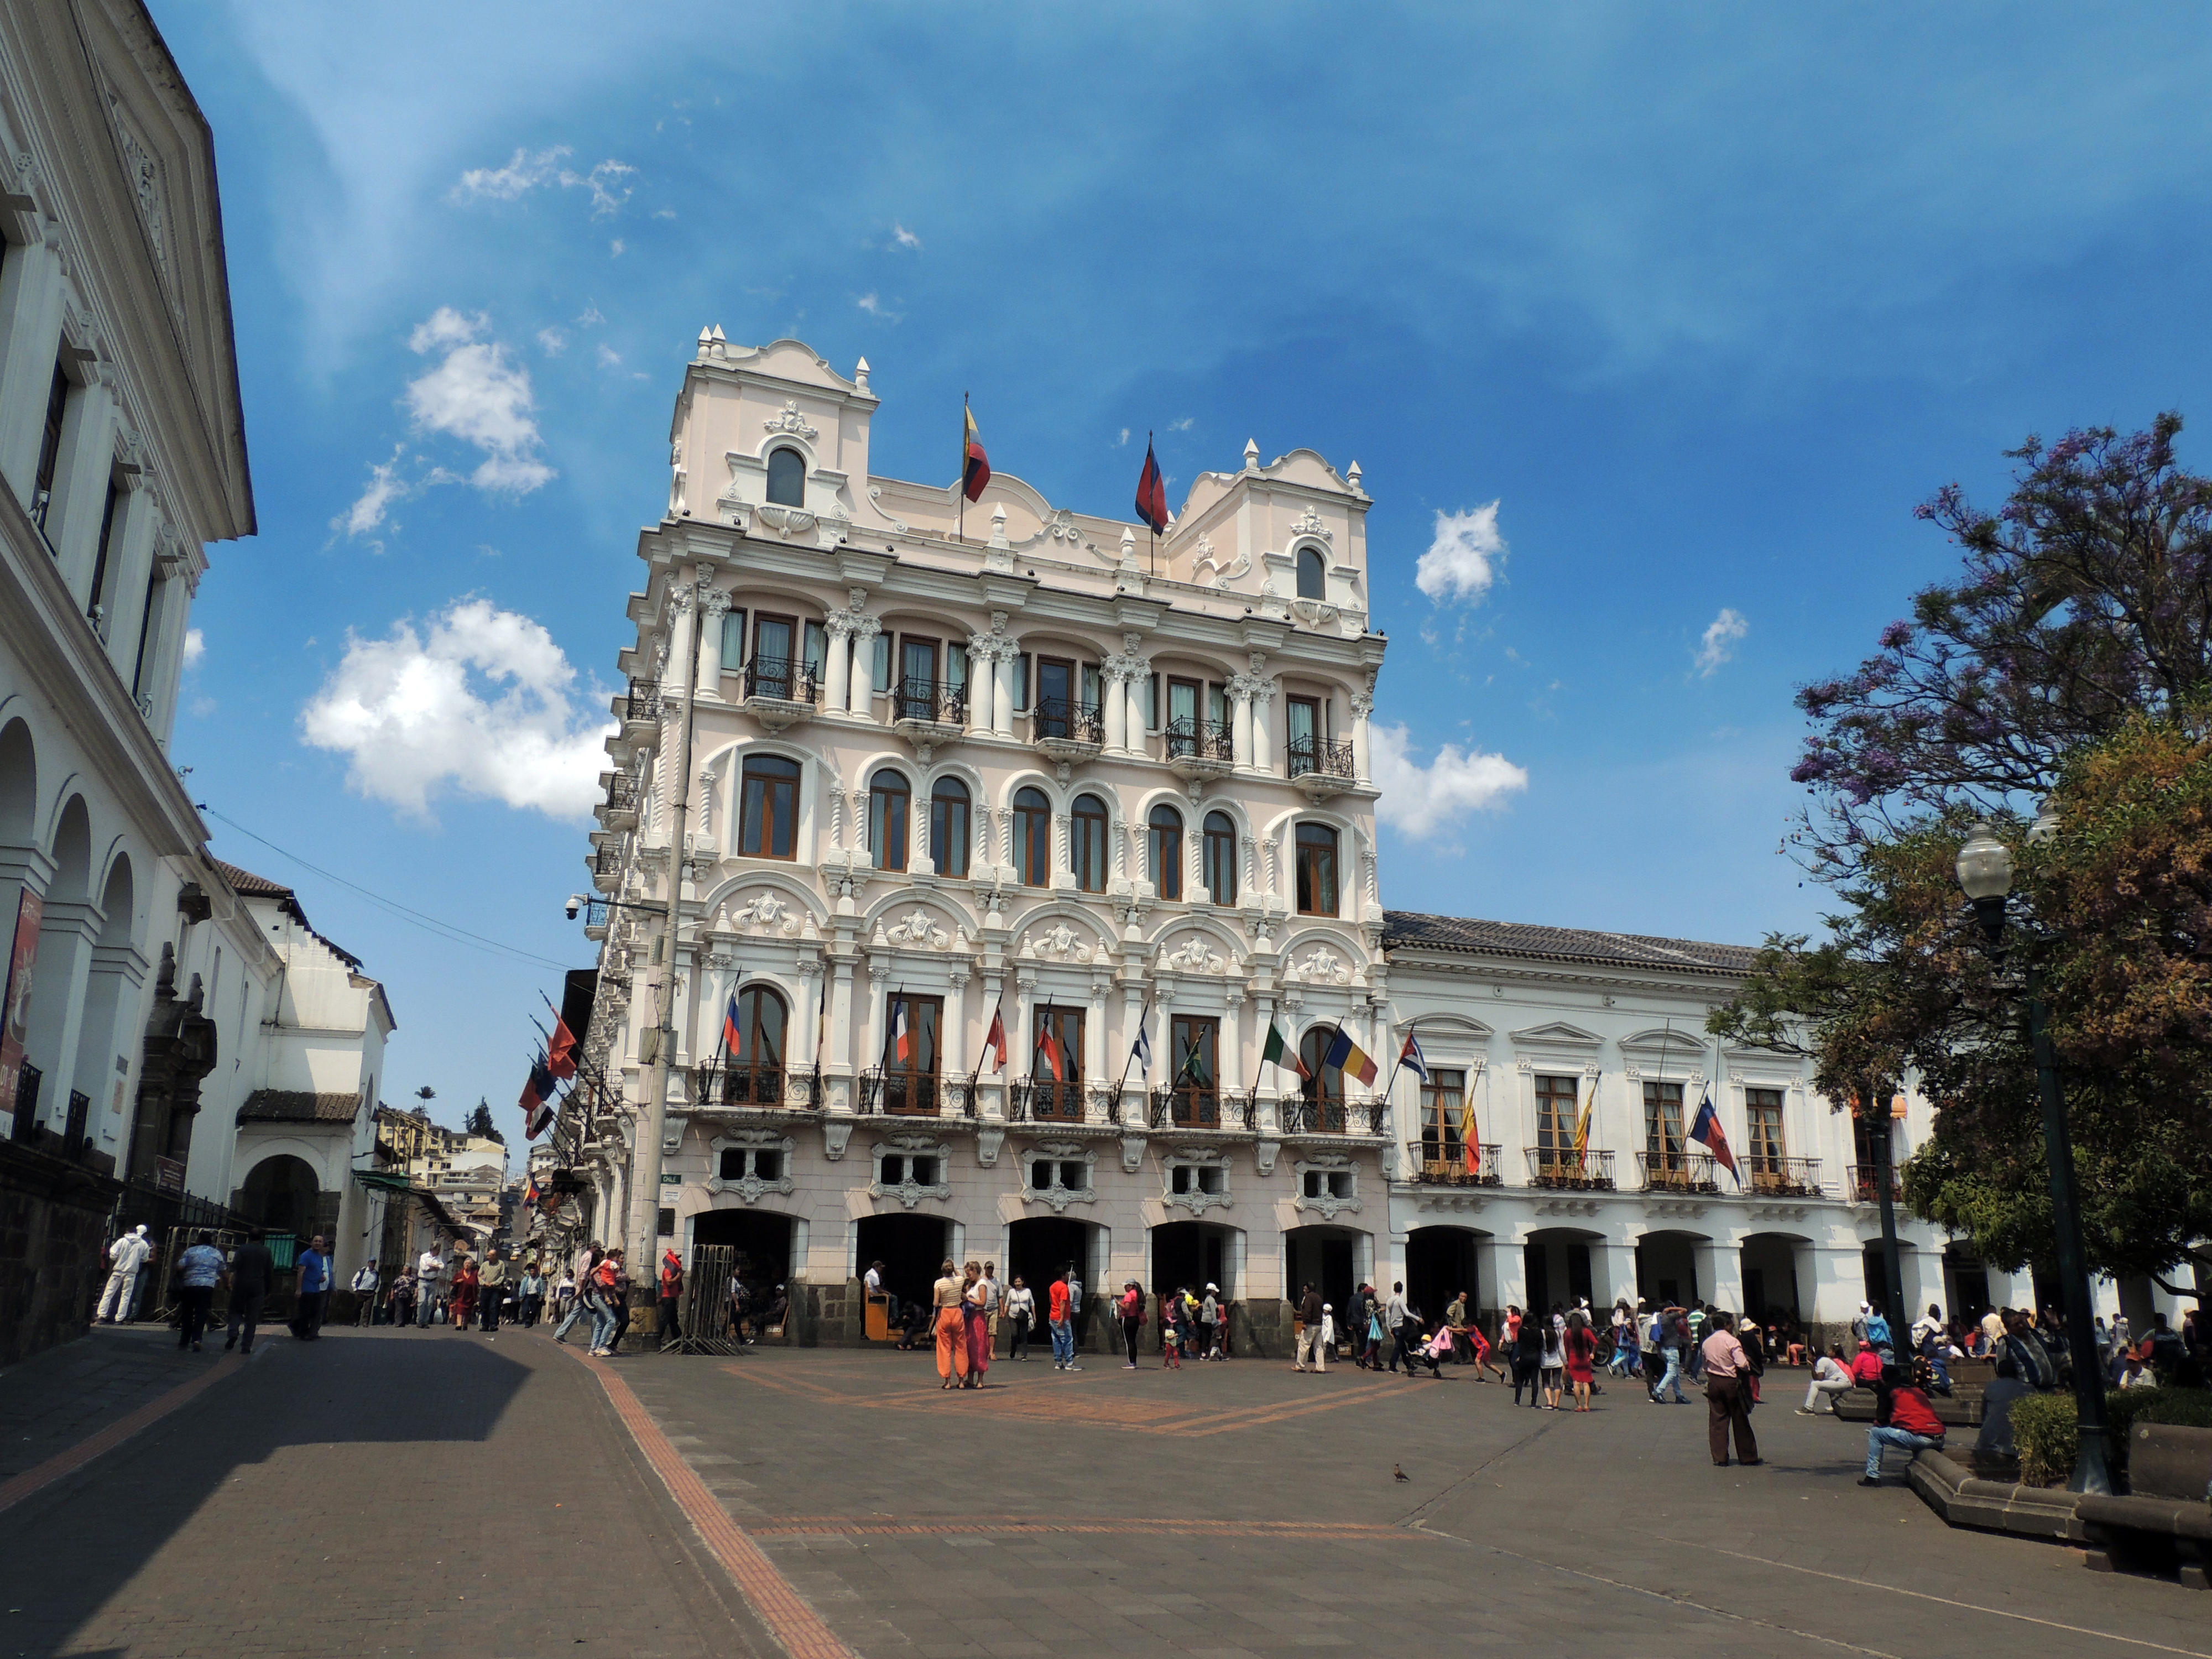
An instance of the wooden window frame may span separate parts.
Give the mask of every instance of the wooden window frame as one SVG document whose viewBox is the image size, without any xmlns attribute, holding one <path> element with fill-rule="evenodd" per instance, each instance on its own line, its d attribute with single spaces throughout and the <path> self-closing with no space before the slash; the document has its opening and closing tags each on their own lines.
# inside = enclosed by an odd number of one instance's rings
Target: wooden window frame
<svg viewBox="0 0 2212 1659">
<path fill-rule="evenodd" d="M 1034 786 L 1026 786 L 1016 792 L 1012 808 L 1015 844 L 1012 850 L 1018 878 L 1024 887 L 1049 888 L 1051 877 L 1051 803 L 1049 798 Z M 1034 794 L 1044 804 L 1039 808 L 1026 807 L 1022 804 L 1024 794 Z M 1036 842 L 1042 841 L 1041 854 L 1032 860 L 1027 854 L 1037 851 Z M 1025 820 L 1034 820 L 1034 828 L 1024 830 Z"/>
<path fill-rule="evenodd" d="M 1201 876 L 1210 902 L 1223 907 L 1234 906 L 1239 899 L 1238 838 L 1236 822 L 1228 813 L 1217 809 L 1207 811 L 1201 822 Z M 1225 862 L 1226 884 L 1217 881 L 1217 864 Z M 1217 819 L 1228 827 L 1224 831 L 1217 831 L 1212 827 Z M 1220 889 L 1224 884 L 1228 890 L 1225 897 Z M 1217 857 L 1217 842 L 1222 849 Z"/>
<path fill-rule="evenodd" d="M 1087 1032 L 1085 1011 L 1081 1006 L 1044 1003 L 1032 1007 L 1029 1077 L 1032 1086 L 1031 1115 L 1040 1121 L 1078 1122 L 1084 1121 L 1084 1046 Z M 1048 1030 L 1054 1030 L 1062 1044 L 1066 1079 L 1056 1085 L 1043 1058 L 1042 1044 Z M 1068 1036 L 1071 1021 L 1073 1035 L 1072 1042 Z"/>
<path fill-rule="evenodd" d="M 873 868 L 893 872 L 903 872 L 909 867 L 912 832 L 913 793 L 912 784 L 893 767 L 878 767 L 869 779 L 867 836 Z M 879 811 L 886 811 L 895 799 L 898 805 L 899 834 L 892 836 L 888 823 L 879 818 Z M 881 781 L 887 777 L 896 781 L 896 788 Z"/>
<path fill-rule="evenodd" d="M 938 874 L 954 879 L 966 878 L 969 872 L 972 854 L 974 799 L 964 781 L 956 777 L 942 777 L 932 783 L 929 799 L 929 853 Z M 942 798 L 939 793 L 949 787 L 959 791 L 957 802 Z M 946 848 L 957 851 L 957 868 L 951 867 L 952 861 L 943 855 Z M 955 834 L 949 821 L 956 807 L 960 823 Z M 940 833 L 940 812 L 946 820 Z"/>
<path fill-rule="evenodd" d="M 1182 898 L 1185 878 L 1183 846 L 1185 830 L 1182 813 L 1164 801 L 1155 805 L 1146 815 L 1146 833 L 1149 872 L 1158 899 L 1177 902 Z M 1156 821 L 1162 812 L 1172 815 L 1176 822 L 1172 830 Z M 1174 840 L 1172 858 L 1166 854 L 1162 838 L 1171 834 Z"/>
<path fill-rule="evenodd" d="M 1105 803 L 1097 795 L 1087 793 L 1077 798 L 1071 812 L 1069 854 L 1071 868 L 1079 890 L 1097 894 L 1107 890 L 1111 845 L 1111 817 Z M 1087 846 L 1082 826 L 1088 821 L 1098 825 L 1095 848 Z M 1086 802 L 1094 811 L 1085 811 Z M 1095 870 L 1087 867 L 1095 862 Z"/>
<path fill-rule="evenodd" d="M 748 757 L 740 767 L 738 802 L 739 830 L 738 843 L 740 856 L 765 858 L 789 861 L 795 860 L 798 853 L 799 793 L 804 775 L 802 764 L 781 755 L 763 755 Z M 787 777 L 762 774 L 759 815 L 756 817 L 750 807 L 754 769 L 764 763 L 793 767 L 794 775 Z M 775 852 L 776 833 L 782 822 L 775 812 L 777 795 L 788 789 L 789 819 L 788 851 Z M 758 829 L 759 850 L 745 851 L 749 823 Z"/>
<path fill-rule="evenodd" d="M 1334 917 L 1341 915 L 1341 835 L 1332 826 L 1302 821 L 1294 827 L 1294 897 L 1298 915 Z M 1319 896 L 1319 876 L 1316 870 L 1324 854 L 1319 842 L 1310 844 L 1305 838 L 1309 829 L 1328 837 L 1326 850 L 1328 887 L 1326 908 L 1316 902 Z"/>
</svg>

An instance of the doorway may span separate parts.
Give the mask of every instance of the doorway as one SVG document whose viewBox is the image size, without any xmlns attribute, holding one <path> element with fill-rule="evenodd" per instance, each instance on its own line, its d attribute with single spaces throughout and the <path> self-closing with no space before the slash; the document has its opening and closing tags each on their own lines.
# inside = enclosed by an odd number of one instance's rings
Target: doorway
<svg viewBox="0 0 2212 1659">
<path fill-rule="evenodd" d="M 1428 1320 L 1439 1318 L 1455 1294 L 1466 1293 L 1470 1316 L 1480 1309 L 1480 1291 L 1476 1256 L 1477 1234 L 1464 1228 L 1437 1225 L 1413 1230 L 1407 1236 L 1406 1263 L 1407 1298 Z"/>
<path fill-rule="evenodd" d="M 1238 1289 L 1231 1281 L 1232 1230 L 1224 1225 L 1192 1220 L 1164 1224 L 1151 1230 L 1152 1288 L 1163 1291 L 1183 1286 L 1202 1297 L 1206 1284 L 1218 1285 L 1224 1301 L 1235 1299 Z"/>
<path fill-rule="evenodd" d="M 903 1303 L 915 1300 L 928 1306 L 944 1260 L 950 1255 L 951 1224 L 941 1218 L 902 1213 L 860 1218 L 856 1225 L 856 1275 L 864 1275 L 871 1262 L 882 1261 L 884 1288 Z"/>
<path fill-rule="evenodd" d="M 1357 1243 L 1360 1236 L 1346 1228 L 1316 1225 L 1290 1230 L 1284 1235 L 1286 1270 L 1284 1281 L 1285 1298 L 1296 1305 L 1304 1284 L 1314 1283 L 1341 1321 L 1355 1285 Z"/>
<path fill-rule="evenodd" d="M 788 1216 L 749 1210 L 720 1210 L 700 1212 L 693 1218 L 691 1243 L 696 1246 L 715 1246 L 736 1250 L 735 1271 L 762 1306 L 762 1293 L 789 1283 L 793 1223 Z"/>
<path fill-rule="evenodd" d="M 1638 1296 L 1653 1308 L 1672 1305 L 1692 1305 L 1701 1295 L 1696 1269 L 1695 1245 L 1704 1241 L 1685 1233 L 1660 1231 L 1645 1233 L 1636 1244 Z"/>
</svg>

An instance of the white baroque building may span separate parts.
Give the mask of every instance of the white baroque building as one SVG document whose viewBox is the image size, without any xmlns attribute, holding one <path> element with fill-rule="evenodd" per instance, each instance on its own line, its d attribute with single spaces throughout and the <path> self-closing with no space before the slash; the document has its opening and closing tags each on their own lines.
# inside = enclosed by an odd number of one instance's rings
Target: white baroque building
<svg viewBox="0 0 2212 1659">
<path fill-rule="evenodd" d="M 753 1279 L 793 1283 L 803 1340 L 856 1339 L 852 1282 L 875 1260 L 900 1293 L 923 1295 L 943 1256 L 988 1258 L 1038 1285 L 1072 1258 L 1091 1285 L 1218 1283 L 1251 1341 L 1276 1343 L 1299 1285 L 1403 1279 L 1431 1314 L 1461 1288 L 1486 1309 L 1589 1297 L 1694 1296 L 1839 1324 L 1865 1293 L 1874 1157 L 1789 1057 L 1712 1050 L 1702 1028 L 1750 963 L 1741 948 L 1384 912 L 1381 902 L 1367 730 L 1386 641 L 1370 629 L 1362 473 L 1303 449 L 1199 476 L 1167 534 L 1055 506 L 1020 479 L 997 474 L 963 520 L 958 489 L 874 476 L 868 364 L 845 376 L 795 340 L 744 349 L 708 330 L 676 399 L 667 513 L 638 542 L 645 571 L 591 862 L 600 988 L 584 1048 L 610 1085 L 597 1117 L 563 1127 L 585 1148 L 594 1237 L 623 1237 L 655 990 L 672 973 L 677 1009 L 659 1231 L 678 1245 L 735 1245 Z M 2010 1293 L 1938 1232 L 1908 1220 L 1907 1297 L 1949 1303 Z M 1708 1087 L 1747 1175 L 1741 1192 L 1682 1138 Z M 1383 1069 L 1369 1085 L 1322 1062 L 1340 1029 Z M 1390 1067 L 1408 1030 L 1419 1035 L 1432 1082 Z M 1311 1075 L 1262 1063 L 1272 1024 Z M 1927 1123 L 1917 1097 L 1896 1121 L 1900 1158 Z M 673 961 L 659 960 L 662 908 L 674 899 L 681 928 Z M 672 776 L 684 720 L 694 723 L 690 776 Z M 676 793 L 690 805 L 688 844 L 671 847 Z M 1003 1072 L 984 1046 L 995 1017 L 1010 1039 Z M 1595 1091 L 1583 1150 L 1573 1127 Z M 1141 1029 L 1151 1066 L 1128 1065 Z"/>
</svg>

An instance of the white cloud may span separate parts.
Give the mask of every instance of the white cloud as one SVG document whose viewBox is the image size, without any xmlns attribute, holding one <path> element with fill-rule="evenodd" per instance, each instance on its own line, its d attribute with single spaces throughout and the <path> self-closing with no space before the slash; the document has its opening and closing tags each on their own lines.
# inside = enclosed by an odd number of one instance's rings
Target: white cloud
<svg viewBox="0 0 2212 1659">
<path fill-rule="evenodd" d="M 407 483 L 398 476 L 398 461 L 404 452 L 403 445 L 395 448 L 392 460 L 372 466 L 369 483 L 344 515 L 332 520 L 332 529 L 342 530 L 347 536 L 357 538 L 378 528 L 384 523 L 390 505 L 412 493 Z"/>
<path fill-rule="evenodd" d="M 556 473 L 536 455 L 542 439 L 534 415 L 534 398 L 528 372 L 508 360 L 504 345 L 473 337 L 487 325 L 486 319 L 465 319 L 443 307 L 410 338 L 416 351 L 447 347 L 441 362 L 407 386 L 408 410 L 422 428 L 453 435 L 485 451 L 485 457 L 470 479 L 478 489 L 525 495 L 550 481 Z"/>
<path fill-rule="evenodd" d="M 611 258 L 621 258 L 626 250 L 626 242 L 621 239 L 614 239 L 610 242 Z"/>
<path fill-rule="evenodd" d="M 549 356 L 560 356 L 565 349 L 568 343 L 566 334 L 560 328 L 550 326 L 539 331 L 536 337 L 543 350 Z"/>
<path fill-rule="evenodd" d="M 1500 502 L 1495 500 L 1486 505 L 1462 513 L 1437 512 L 1433 542 L 1417 563 L 1416 587 L 1436 603 L 1456 600 L 1479 602 L 1493 585 L 1509 549 L 1497 526 Z"/>
<path fill-rule="evenodd" d="M 533 152 L 519 147 L 505 167 L 465 170 L 451 195 L 454 200 L 488 199 L 516 200 L 532 188 L 551 180 L 560 174 L 559 161 L 571 152 L 563 145 Z"/>
<path fill-rule="evenodd" d="M 609 158 L 594 166 L 587 174 L 562 171 L 558 180 L 564 188 L 587 187 L 591 192 L 592 217 L 611 216 L 628 200 L 633 188 L 622 181 L 635 173 L 636 168 Z"/>
<path fill-rule="evenodd" d="M 894 244 L 900 248 L 920 251 L 923 245 L 921 237 L 902 226 L 895 223 L 894 231 Z"/>
<path fill-rule="evenodd" d="M 1195 416 L 1188 416 L 1178 420 L 1170 422 L 1165 429 L 1174 432 L 1189 431 L 1194 425 Z"/>
<path fill-rule="evenodd" d="M 1131 434 L 1130 428 L 1123 427 L 1120 431 L 1116 447 L 1126 447 L 1129 441 Z"/>
<path fill-rule="evenodd" d="M 204 634 L 200 629 L 193 628 L 187 630 L 185 640 L 182 656 L 182 665 L 187 670 L 196 667 L 204 658 L 205 649 Z"/>
<path fill-rule="evenodd" d="M 882 309 L 877 293 L 872 291 L 858 297 L 855 302 L 859 308 L 872 315 L 882 315 Z"/>
<path fill-rule="evenodd" d="M 673 221 L 678 216 L 673 209 L 663 208 L 655 210 L 651 216 L 653 219 Z"/>
<path fill-rule="evenodd" d="M 602 368 L 619 367 L 623 360 L 619 353 L 603 342 L 596 347 L 596 360 Z"/>
<path fill-rule="evenodd" d="M 605 318 L 594 303 L 587 303 L 586 309 L 574 320 L 578 326 L 592 326 L 605 323 Z"/>
<path fill-rule="evenodd" d="M 419 633 L 411 621 L 401 621 L 382 641 L 349 636 L 345 655 L 301 712 L 301 732 L 307 744 L 349 756 L 349 787 L 416 815 L 428 816 L 432 798 L 447 788 L 565 819 L 586 816 L 598 793 L 597 775 L 606 763 L 602 744 L 613 725 L 573 693 L 576 673 L 546 629 L 530 618 L 472 598 L 453 603 Z"/>
<path fill-rule="evenodd" d="M 1380 791 L 1376 810 L 1379 819 L 1416 840 L 1425 840 L 1455 826 L 1474 811 L 1502 809 L 1507 796 L 1527 790 L 1528 772 L 1498 754 L 1476 753 L 1447 743 L 1426 767 L 1410 758 L 1408 726 L 1401 723 L 1394 726 L 1375 725 L 1370 728 L 1370 763 L 1373 781 Z"/>
<path fill-rule="evenodd" d="M 1723 607 L 1705 631 L 1694 656 L 1694 669 L 1700 678 L 1711 678 L 1719 667 L 1734 658 L 1735 644 L 1748 634 L 1748 623 L 1743 616 L 1732 608 Z"/>
</svg>

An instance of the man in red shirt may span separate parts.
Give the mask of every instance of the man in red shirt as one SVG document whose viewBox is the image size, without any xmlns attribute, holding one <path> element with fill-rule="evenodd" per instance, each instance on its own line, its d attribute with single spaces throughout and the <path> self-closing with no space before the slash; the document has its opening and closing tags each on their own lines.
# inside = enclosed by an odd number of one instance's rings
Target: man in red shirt
<svg viewBox="0 0 2212 1659">
<path fill-rule="evenodd" d="M 1870 1389 L 1878 1388 L 1883 1370 L 1883 1364 L 1880 1356 L 1869 1344 L 1862 1341 L 1859 1351 L 1851 1365 L 1851 1376 L 1856 1385 Z"/>
<path fill-rule="evenodd" d="M 672 1338 L 680 1339 L 682 1335 L 678 1310 L 683 1290 L 684 1270 L 681 1260 L 676 1250 L 672 1248 L 665 1251 L 659 1274 L 659 1340 L 661 1346 L 665 1347 Z"/>
<path fill-rule="evenodd" d="M 1072 1304 L 1066 1269 L 1054 1277 L 1048 1291 L 1048 1321 L 1056 1370 L 1079 1371 L 1082 1368 L 1075 1362 Z"/>
<path fill-rule="evenodd" d="M 1877 1388 L 1875 1423 L 1870 1427 L 1865 1469 L 1859 1484 L 1869 1486 L 1881 1486 L 1881 1457 L 1884 1448 L 1896 1445 L 1911 1452 L 1942 1448 L 1946 1427 L 1934 1412 L 1926 1391 L 1932 1378 L 1932 1369 L 1924 1358 L 1913 1361 L 1910 1382 L 1893 1384 L 1890 1378 L 1899 1374 L 1893 1369 L 1884 1374 Z"/>
</svg>

